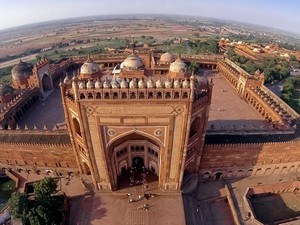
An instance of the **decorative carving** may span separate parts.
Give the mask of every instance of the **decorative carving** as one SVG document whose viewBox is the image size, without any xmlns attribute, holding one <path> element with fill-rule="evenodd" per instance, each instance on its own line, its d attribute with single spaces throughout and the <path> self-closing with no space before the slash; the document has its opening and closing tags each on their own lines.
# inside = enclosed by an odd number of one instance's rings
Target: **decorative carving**
<svg viewBox="0 0 300 225">
<path fill-rule="evenodd" d="M 171 113 L 171 114 L 175 114 L 175 116 L 181 115 L 184 111 L 184 108 L 182 106 L 178 106 L 176 107 L 172 106 L 173 110 Z"/>
<path fill-rule="evenodd" d="M 86 108 L 87 116 L 89 117 L 94 114 L 95 111 L 97 110 L 98 106 L 92 107 L 94 106 L 88 105 Z"/>
<path fill-rule="evenodd" d="M 113 136 L 117 133 L 116 132 L 114 129 L 109 129 L 107 132 L 107 133 L 109 136 Z"/>
<path fill-rule="evenodd" d="M 154 135 L 157 136 L 161 136 L 163 133 L 161 129 L 157 129 L 154 131 Z"/>
</svg>

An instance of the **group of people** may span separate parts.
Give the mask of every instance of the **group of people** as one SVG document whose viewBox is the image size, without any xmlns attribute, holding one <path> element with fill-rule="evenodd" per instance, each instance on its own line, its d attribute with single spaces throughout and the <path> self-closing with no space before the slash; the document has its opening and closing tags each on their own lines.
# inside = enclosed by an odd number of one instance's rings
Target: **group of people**
<svg viewBox="0 0 300 225">
<path fill-rule="evenodd" d="M 143 167 L 141 172 L 134 168 L 131 168 L 130 171 L 129 182 L 129 186 L 133 186 L 141 184 L 146 185 L 147 185 L 147 175 L 148 173 L 144 167 Z"/>
</svg>

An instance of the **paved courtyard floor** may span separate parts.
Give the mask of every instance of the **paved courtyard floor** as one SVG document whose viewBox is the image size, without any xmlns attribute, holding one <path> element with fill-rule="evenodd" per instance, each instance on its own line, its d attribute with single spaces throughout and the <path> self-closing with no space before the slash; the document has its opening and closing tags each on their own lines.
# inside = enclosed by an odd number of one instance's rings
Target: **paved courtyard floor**
<svg viewBox="0 0 300 225">
<path fill-rule="evenodd" d="M 53 129 L 54 125 L 62 123 L 65 121 L 63 108 L 61 98 L 60 90 L 56 88 L 55 88 L 45 100 L 38 101 L 24 116 L 18 123 L 19 127 L 24 127 L 26 124 L 31 130 L 35 124 L 36 125 L 38 129 L 42 129 L 44 125 L 47 125 L 48 129 L 51 130 Z"/>
<path fill-rule="evenodd" d="M 273 128 L 269 126 L 267 121 L 262 118 L 253 108 L 242 99 L 238 95 L 235 90 L 229 82 L 221 75 L 213 71 L 208 71 L 205 73 L 209 81 L 212 77 L 214 83 L 213 88 L 212 101 L 207 128 L 207 130 L 212 130 L 212 126 L 214 131 L 221 130 L 254 131 L 269 130 Z"/>
</svg>

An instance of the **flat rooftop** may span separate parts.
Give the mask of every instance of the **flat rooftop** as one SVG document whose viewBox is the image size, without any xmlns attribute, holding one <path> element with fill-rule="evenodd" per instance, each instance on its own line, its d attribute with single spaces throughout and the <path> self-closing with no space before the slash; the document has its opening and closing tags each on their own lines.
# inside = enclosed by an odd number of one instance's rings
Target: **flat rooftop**
<svg viewBox="0 0 300 225">
<path fill-rule="evenodd" d="M 205 225 L 209 224 L 214 225 L 229 225 L 234 224 L 233 217 L 227 199 L 227 194 L 225 190 L 225 185 L 227 185 L 231 194 L 239 220 L 246 225 L 256 225 L 257 223 L 253 219 L 253 217 L 248 217 L 249 208 L 246 204 L 244 197 L 249 187 L 257 186 L 266 184 L 270 184 L 272 185 L 281 183 L 292 182 L 300 178 L 300 172 L 291 172 L 284 174 L 275 174 L 260 176 L 253 176 L 237 179 L 230 179 L 218 181 L 202 181 L 196 178 L 191 178 L 195 181 L 190 181 L 184 189 L 183 199 L 186 215 L 187 225 Z M 288 217 L 293 216 L 299 213 L 299 196 L 295 200 L 295 196 L 290 194 L 285 196 L 285 194 L 276 199 L 271 199 L 277 204 Z M 273 203 L 273 210 L 268 214 L 274 216 L 280 216 L 273 213 L 278 214 L 279 211 L 276 211 L 275 205 Z M 196 188 L 191 191 L 189 189 L 190 185 L 194 182 L 196 183 L 192 185 Z M 299 220 L 298 220 L 290 224 L 299 224 Z M 288 209 L 284 209 L 284 205 L 288 207 Z M 258 207 L 264 208 L 263 204 Z M 189 190 L 186 194 L 185 190 Z M 263 202 L 266 206 L 266 201 Z M 262 209 L 267 211 L 267 208 Z"/>
<path fill-rule="evenodd" d="M 240 131 L 258 131 L 269 130 L 273 129 L 266 120 L 265 120 L 248 104 L 242 99 L 238 95 L 236 91 L 228 81 L 219 74 L 214 71 L 206 71 L 205 75 L 209 80 L 212 78 L 214 83 L 212 97 L 212 101 L 208 121 L 207 130 L 211 130 L 218 131 L 222 130 L 227 131 L 233 130 Z"/>
<path fill-rule="evenodd" d="M 42 129 L 46 124 L 48 128 L 51 131 L 56 124 L 64 123 L 65 121 L 63 108 L 61 98 L 60 90 L 56 88 L 49 94 L 49 95 L 45 100 L 41 100 L 31 107 L 28 112 L 26 112 L 24 116 L 18 121 L 18 125 L 23 128 L 26 124 L 30 130 L 31 129 L 36 125 L 38 129 Z"/>
<path fill-rule="evenodd" d="M 261 196 L 254 196 L 250 201 L 257 218 L 260 222 L 267 223 L 267 224 L 292 218 L 300 216 L 300 197 L 298 193 L 289 192 L 285 193 L 277 194 L 272 194 Z"/>
</svg>

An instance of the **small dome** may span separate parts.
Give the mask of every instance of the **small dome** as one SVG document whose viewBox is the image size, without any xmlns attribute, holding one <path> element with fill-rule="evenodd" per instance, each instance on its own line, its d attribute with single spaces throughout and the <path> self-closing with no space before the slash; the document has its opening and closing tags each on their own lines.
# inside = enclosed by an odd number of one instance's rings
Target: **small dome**
<svg viewBox="0 0 300 225">
<path fill-rule="evenodd" d="M 172 88 L 172 83 L 169 79 L 165 81 L 165 88 Z"/>
<path fill-rule="evenodd" d="M 88 89 L 90 89 L 94 88 L 94 82 L 91 80 L 90 79 L 87 83 L 87 85 L 86 85 Z"/>
<path fill-rule="evenodd" d="M 121 82 L 120 86 L 122 87 L 120 88 L 128 88 L 128 84 L 125 80 L 124 78 Z"/>
<path fill-rule="evenodd" d="M 88 56 L 88 58 L 86 62 L 81 66 L 80 73 L 83 74 L 91 74 L 99 72 L 99 66 L 98 64 L 93 62 L 90 58 L 90 56 Z"/>
<path fill-rule="evenodd" d="M 86 82 L 82 81 L 80 82 L 78 87 L 80 88 L 78 89 L 85 89 L 85 83 Z"/>
<path fill-rule="evenodd" d="M 12 76 L 13 80 L 17 80 L 17 81 L 22 79 L 25 78 L 29 77 L 32 73 L 32 68 L 33 68 L 32 64 L 24 62 L 20 59 L 20 61 L 16 66 L 15 65 L 11 71 Z"/>
<path fill-rule="evenodd" d="M 147 81 L 147 88 L 154 88 L 154 83 L 152 79 L 151 79 Z"/>
<path fill-rule="evenodd" d="M 183 88 L 189 88 L 190 86 L 188 81 L 186 80 L 184 80 L 182 84 Z"/>
<path fill-rule="evenodd" d="M 137 84 L 136 79 L 132 79 L 134 80 L 131 80 L 129 84 L 129 88 L 137 88 Z"/>
<path fill-rule="evenodd" d="M 114 78 L 111 83 L 111 87 L 114 89 L 119 88 L 119 84 Z"/>
<path fill-rule="evenodd" d="M 175 61 L 175 56 L 173 55 L 168 52 L 167 52 L 163 54 L 162 54 L 160 58 L 160 62 L 167 63 L 171 63 Z"/>
<path fill-rule="evenodd" d="M 7 85 L 0 85 L 0 96 L 4 96 L 13 92 L 14 90 L 11 86 Z"/>
<path fill-rule="evenodd" d="M 224 41 L 226 39 L 223 37 L 222 36 L 221 41 Z"/>
<path fill-rule="evenodd" d="M 111 85 L 107 78 L 106 79 L 103 83 L 103 87 L 106 88 L 111 88 Z"/>
<path fill-rule="evenodd" d="M 146 84 L 142 78 L 138 83 L 138 88 L 146 88 Z"/>
<path fill-rule="evenodd" d="M 178 58 L 175 62 L 171 63 L 170 68 L 169 67 L 170 72 L 179 73 L 185 73 L 187 70 L 187 66 L 185 62 L 181 60 L 183 59 L 179 58 Z"/>
<path fill-rule="evenodd" d="M 182 84 L 180 80 L 176 79 L 174 82 L 174 88 L 181 88 Z"/>
<path fill-rule="evenodd" d="M 122 66 L 123 70 L 130 71 L 139 70 L 144 68 L 144 63 L 143 65 L 142 59 L 135 54 L 132 54 L 129 56 L 123 61 Z"/>
<path fill-rule="evenodd" d="M 164 86 L 162 81 L 160 79 L 156 81 L 156 88 L 163 88 L 163 86 Z"/>
<path fill-rule="evenodd" d="M 98 78 L 97 81 L 95 83 L 95 88 L 98 89 L 102 88 L 103 87 L 102 83 Z"/>
</svg>

